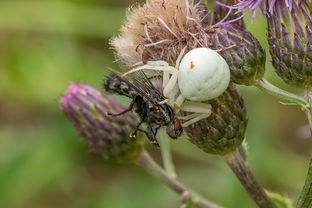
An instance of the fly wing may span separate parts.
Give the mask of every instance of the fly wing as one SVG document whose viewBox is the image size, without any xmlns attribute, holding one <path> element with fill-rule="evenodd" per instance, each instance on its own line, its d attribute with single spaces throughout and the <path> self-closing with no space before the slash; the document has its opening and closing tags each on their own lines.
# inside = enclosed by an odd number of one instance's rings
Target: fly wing
<svg viewBox="0 0 312 208">
<path fill-rule="evenodd" d="M 136 91 L 143 97 L 152 104 L 155 105 L 159 105 L 158 103 L 166 99 L 165 98 L 162 94 L 161 91 L 157 90 L 151 81 L 144 72 L 140 71 L 131 74 L 131 76 L 122 76 L 122 74 L 110 68 L 109 67 L 109 71 L 113 74 L 119 79 L 125 82 L 132 88 Z"/>
</svg>

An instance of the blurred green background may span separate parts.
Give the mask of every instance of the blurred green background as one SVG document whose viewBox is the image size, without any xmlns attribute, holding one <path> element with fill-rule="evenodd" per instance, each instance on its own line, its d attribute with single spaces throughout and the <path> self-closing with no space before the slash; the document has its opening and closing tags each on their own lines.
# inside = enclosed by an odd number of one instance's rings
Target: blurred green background
<svg viewBox="0 0 312 208">
<path fill-rule="evenodd" d="M 179 207 L 179 197 L 139 168 L 131 165 L 121 166 L 104 162 L 99 156 L 90 153 L 58 107 L 57 100 L 71 81 L 82 81 L 100 89 L 106 66 L 117 68 L 108 42 L 111 37 L 117 34 L 120 26 L 125 17 L 125 8 L 136 2 L 127 0 L 0 0 L 0 208 L 7 208 L 145 208 L 168 208 Z M 311 139 L 302 126 L 307 123 L 303 114 L 298 108 L 283 106 L 275 99 L 253 87 L 239 87 L 248 107 L 249 123 L 247 137 L 250 153 L 248 160 L 252 169 L 259 180 L 266 188 L 294 198 L 298 197 L 305 177 L 312 146 Z M 210 199 L 228 208 L 248 208 L 255 207 L 233 174 L 220 158 L 203 153 L 183 138 L 173 142 L 174 157 L 181 180 Z M 247 27 L 260 41 L 263 47 L 267 48 L 266 36 L 266 24 L 259 15 L 254 24 L 250 24 L 250 20 L 246 17 Z M 300 92 L 283 84 L 275 74 L 268 57 L 266 76 L 272 83 L 294 92 Z M 159 161 L 159 151 L 149 145 L 151 152 Z"/>
</svg>

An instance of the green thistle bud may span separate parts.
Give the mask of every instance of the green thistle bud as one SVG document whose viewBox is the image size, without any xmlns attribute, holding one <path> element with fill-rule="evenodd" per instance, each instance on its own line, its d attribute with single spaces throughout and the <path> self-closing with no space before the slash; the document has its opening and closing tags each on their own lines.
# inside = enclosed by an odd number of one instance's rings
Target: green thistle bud
<svg viewBox="0 0 312 208">
<path fill-rule="evenodd" d="M 224 155 L 230 152 L 235 150 L 242 142 L 244 140 L 246 127 L 247 127 L 247 117 L 246 110 L 243 99 L 235 88 L 234 85 L 230 85 L 228 89 L 222 95 L 217 98 L 208 102 L 212 105 L 212 111 L 211 115 L 207 118 L 203 120 L 199 121 L 192 125 L 184 129 L 189 138 L 191 142 L 204 151 L 208 153 L 220 155 Z"/>
<path fill-rule="evenodd" d="M 270 52 L 272 56 L 272 62 L 278 75 L 287 83 L 293 86 L 296 86 L 305 89 L 311 89 L 312 85 L 312 21 L 311 8 L 306 1 L 295 1 L 289 2 L 279 0 L 281 1 L 272 2 L 267 9 L 268 29 L 268 39 L 270 47 Z"/>
<path fill-rule="evenodd" d="M 71 84 L 59 101 L 60 108 L 65 114 L 88 146 L 92 151 L 102 155 L 105 159 L 121 163 L 133 162 L 138 156 L 141 151 L 142 147 L 141 141 L 137 139 L 133 139 L 129 138 L 129 133 L 135 129 L 135 118 L 131 113 L 118 117 L 107 116 L 107 112 L 116 113 L 126 110 L 121 104 L 110 97 L 87 85 L 81 84 Z"/>
<path fill-rule="evenodd" d="M 265 62 L 266 58 L 265 53 L 258 40 L 250 33 L 246 31 L 241 27 L 237 25 L 233 24 L 221 24 L 210 33 L 209 34 L 213 49 L 226 48 L 218 53 L 225 59 L 229 66 L 231 71 L 231 80 L 237 84 L 252 85 L 262 78 L 264 74 L 265 68 Z"/>
</svg>

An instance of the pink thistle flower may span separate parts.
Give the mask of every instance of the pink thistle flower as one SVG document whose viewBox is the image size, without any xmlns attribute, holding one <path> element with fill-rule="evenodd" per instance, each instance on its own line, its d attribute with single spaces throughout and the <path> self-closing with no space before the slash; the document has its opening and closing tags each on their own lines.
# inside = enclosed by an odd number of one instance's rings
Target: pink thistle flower
<svg viewBox="0 0 312 208">
<path fill-rule="evenodd" d="M 268 0 L 267 4 L 265 4 L 265 0 L 236 0 L 237 3 L 233 5 L 227 5 L 219 1 L 216 1 L 216 4 L 225 8 L 228 8 L 230 13 L 234 11 L 235 14 L 242 13 L 242 15 L 237 18 L 221 22 L 223 23 L 221 24 L 228 24 L 236 21 L 242 18 L 251 10 L 252 16 L 252 20 L 256 17 L 257 11 L 260 10 L 262 14 L 266 14 L 270 16 L 273 15 L 275 6 L 276 3 L 281 2 L 285 3 L 285 8 L 291 11 L 292 9 L 293 2 L 300 2 L 304 0 Z"/>
</svg>

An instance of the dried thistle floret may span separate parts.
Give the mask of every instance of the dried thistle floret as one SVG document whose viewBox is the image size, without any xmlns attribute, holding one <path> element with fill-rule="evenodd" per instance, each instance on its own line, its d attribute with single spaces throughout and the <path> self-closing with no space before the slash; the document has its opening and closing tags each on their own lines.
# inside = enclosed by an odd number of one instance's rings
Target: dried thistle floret
<svg viewBox="0 0 312 208">
<path fill-rule="evenodd" d="M 257 40 L 240 26 L 236 24 L 225 24 L 220 23 L 207 25 L 202 23 L 208 18 L 202 13 L 202 4 L 193 4 L 186 0 L 148 0 L 141 6 L 137 6 L 129 9 L 126 22 L 121 29 L 121 34 L 110 42 L 116 52 L 117 61 L 127 70 L 137 63 L 142 62 L 163 60 L 174 66 L 176 60 L 182 49 L 187 46 L 187 51 L 192 49 L 201 47 L 210 48 L 219 52 L 229 65 L 231 73 L 231 79 L 234 83 L 249 85 L 262 78 L 264 73 L 265 59 L 264 51 Z M 210 12 L 205 12 L 208 16 Z"/>
</svg>

